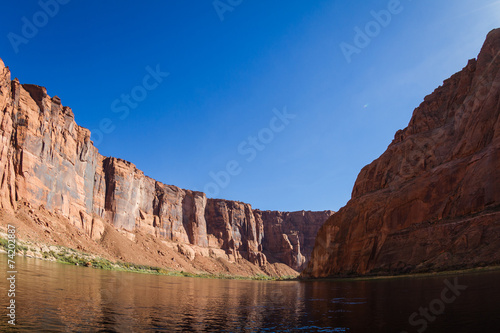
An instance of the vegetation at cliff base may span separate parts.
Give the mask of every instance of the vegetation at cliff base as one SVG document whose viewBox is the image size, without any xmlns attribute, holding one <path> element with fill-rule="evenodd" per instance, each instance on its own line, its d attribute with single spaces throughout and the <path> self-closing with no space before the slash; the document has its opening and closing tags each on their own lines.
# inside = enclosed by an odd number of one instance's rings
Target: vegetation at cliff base
<svg viewBox="0 0 500 333">
<path fill-rule="evenodd" d="M 267 281 L 273 281 L 296 280 L 295 276 L 289 276 L 273 277 L 262 274 L 258 274 L 253 276 L 238 276 L 223 274 L 197 273 L 193 273 L 182 271 L 169 270 L 164 268 L 154 266 L 130 263 L 128 262 L 113 262 L 107 259 L 61 246 L 49 246 L 39 247 L 32 244 L 23 244 L 19 239 L 16 243 L 16 250 L 17 254 L 35 258 L 58 262 L 59 263 L 108 270 L 112 270 L 141 273 L 170 276 L 199 278 L 222 279 L 252 280 Z M 8 239 L 0 237 L 0 247 L 7 251 L 8 249 Z"/>
</svg>

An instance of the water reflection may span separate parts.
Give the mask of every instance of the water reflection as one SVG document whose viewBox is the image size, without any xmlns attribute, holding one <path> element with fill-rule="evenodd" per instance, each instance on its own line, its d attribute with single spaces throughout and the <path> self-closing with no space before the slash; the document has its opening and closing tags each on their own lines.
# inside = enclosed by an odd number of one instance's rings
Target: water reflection
<svg viewBox="0 0 500 333">
<path fill-rule="evenodd" d="M 409 325 L 408 319 L 411 314 L 441 294 L 444 277 L 376 281 L 336 282 L 317 281 L 311 282 L 276 282 L 221 280 L 170 277 L 107 271 L 51 263 L 32 259 L 18 258 L 17 305 L 17 325 L 14 330 L 4 319 L 0 324 L 1 331 L 72 332 L 79 331 L 134 332 L 150 331 L 155 332 L 187 331 L 202 332 L 266 331 L 343 332 L 416 332 L 417 327 Z M 467 283 L 469 287 L 453 304 L 447 305 L 446 312 L 429 325 L 429 332 L 461 332 L 465 330 L 488 332 L 490 326 L 497 328 L 500 322 L 497 310 L 500 306 L 500 291 L 496 281 L 500 276 L 499 272 L 460 276 L 461 283 Z M 6 292 L 6 283 L 1 283 L 0 289 L 3 296 Z M 1 255 L 2 266 L 5 267 L 6 257 Z M 6 303 L 2 297 L 2 310 Z"/>
</svg>

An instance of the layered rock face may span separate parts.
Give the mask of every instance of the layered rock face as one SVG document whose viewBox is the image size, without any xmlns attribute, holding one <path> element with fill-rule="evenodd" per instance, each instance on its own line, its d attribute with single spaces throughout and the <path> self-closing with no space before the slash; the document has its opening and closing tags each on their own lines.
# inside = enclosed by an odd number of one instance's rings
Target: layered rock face
<svg viewBox="0 0 500 333">
<path fill-rule="evenodd" d="M 302 269 L 312 250 L 313 238 L 319 228 L 334 212 L 302 212 L 290 213 L 254 211 L 250 205 L 232 201 L 207 199 L 204 193 L 186 190 L 159 182 L 146 176 L 131 163 L 120 159 L 103 157 L 93 145 L 90 139 L 90 131 L 77 125 L 71 108 L 62 106 L 61 101 L 57 96 L 51 98 L 44 87 L 11 81 L 10 72 L 0 59 L 0 208 L 7 210 L 16 210 L 16 202 L 23 200 L 36 207 L 41 206 L 68 219 L 96 240 L 100 239 L 108 223 L 133 235 L 133 230 L 140 230 L 165 240 L 179 243 L 179 251 L 194 257 L 194 251 L 189 246 L 214 249 L 218 253 L 222 253 L 230 260 L 246 259 L 257 265 L 263 266 L 267 264 L 267 255 L 274 262 L 283 262 L 295 269 Z M 210 253 L 205 250 L 197 253 Z"/>
<path fill-rule="evenodd" d="M 332 214 L 332 211 L 318 212 L 304 212 L 306 211 L 294 212 L 260 211 L 255 211 L 257 218 L 267 222 L 262 225 L 264 225 L 264 238 L 262 244 L 268 257 L 272 258 L 289 266 L 294 268 L 299 271 L 303 270 L 312 252 L 315 239 L 319 228 Z"/>
<path fill-rule="evenodd" d="M 425 99 L 415 111 L 407 128 L 399 131 L 385 153 L 361 171 L 354 186 L 351 199 L 346 206 L 328 220 L 319 232 L 311 259 L 302 276 L 321 277 L 355 274 L 388 274 L 461 268 L 500 263 L 500 28 L 489 34 L 477 60 L 471 60 L 462 71 L 454 75 Z"/>
</svg>

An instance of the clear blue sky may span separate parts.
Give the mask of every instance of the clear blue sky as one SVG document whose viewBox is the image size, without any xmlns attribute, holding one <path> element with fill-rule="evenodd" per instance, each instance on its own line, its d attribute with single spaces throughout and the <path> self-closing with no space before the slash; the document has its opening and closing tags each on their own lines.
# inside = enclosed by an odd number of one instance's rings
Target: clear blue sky
<svg viewBox="0 0 500 333">
<path fill-rule="evenodd" d="M 211 186 L 212 196 L 251 203 L 254 208 L 286 211 L 338 209 L 347 202 L 359 170 L 384 152 L 397 130 L 406 126 L 415 107 L 445 79 L 465 66 L 468 59 L 476 57 L 488 31 L 500 26 L 500 1 L 488 0 L 401 0 L 399 7 L 392 1 L 221 0 L 217 3 L 219 14 L 211 0 L 125 1 L 59 1 L 69 3 L 47 9 L 53 17 L 43 13 L 39 1 L 10 1 L 3 3 L 0 15 L 0 57 L 21 82 L 46 86 L 50 96 L 58 95 L 64 104 L 74 109 L 77 123 L 94 131 L 112 126 L 113 131 L 102 135 L 97 146 L 102 154 L 129 160 L 154 179 L 184 188 L 203 191 L 212 180 L 210 173 L 218 174 L 230 167 L 229 183 L 221 176 L 217 195 Z M 355 46 L 355 27 L 370 29 L 371 41 L 359 39 L 356 53 L 352 53 L 348 62 L 339 45 Z M 281 112 L 285 109 L 296 117 L 285 122 L 273 120 L 275 108 Z M 371 11 L 378 11 L 392 9 L 391 19 L 381 15 L 382 24 L 375 24 Z M 160 71 L 170 73 L 156 83 L 145 68 L 155 71 L 158 64 Z M 120 98 L 133 92 L 135 97 L 126 102 Z M 33 23 L 38 31 L 31 31 L 28 26 Z M 252 144 L 249 135 L 258 138 Z"/>
</svg>

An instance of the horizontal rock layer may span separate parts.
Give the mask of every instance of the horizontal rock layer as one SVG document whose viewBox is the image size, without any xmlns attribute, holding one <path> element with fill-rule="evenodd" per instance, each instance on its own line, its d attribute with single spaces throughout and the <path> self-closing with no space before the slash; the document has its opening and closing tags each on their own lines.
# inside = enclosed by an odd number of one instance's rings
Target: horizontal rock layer
<svg viewBox="0 0 500 333">
<path fill-rule="evenodd" d="M 471 60 L 462 71 L 454 75 L 425 99 L 415 111 L 407 128 L 397 132 L 393 141 L 379 158 L 361 170 L 353 189 L 352 197 L 348 204 L 326 222 L 319 232 L 311 260 L 302 275 L 308 277 L 323 277 L 354 274 L 388 274 L 461 268 L 500 263 L 500 28 L 490 33 L 477 59 Z"/>
<path fill-rule="evenodd" d="M 0 206 L 5 210 L 15 210 L 17 200 L 24 200 L 35 206 L 40 206 L 67 218 L 96 240 L 100 239 L 107 223 L 124 230 L 133 231 L 139 229 L 165 240 L 201 247 L 223 250 L 231 260 L 243 258 L 257 265 L 266 265 L 268 256 L 272 262 L 282 262 L 297 270 L 303 268 L 310 254 L 317 230 L 333 211 L 284 213 L 254 211 L 250 205 L 239 202 L 207 199 L 204 193 L 186 190 L 159 182 L 146 176 L 131 163 L 120 159 L 102 157 L 90 139 L 90 131 L 77 125 L 71 109 L 62 105 L 57 95 L 51 98 L 44 87 L 11 81 L 9 70 L 0 59 Z M 180 246 L 178 251 L 190 253 L 189 247 Z"/>
</svg>

